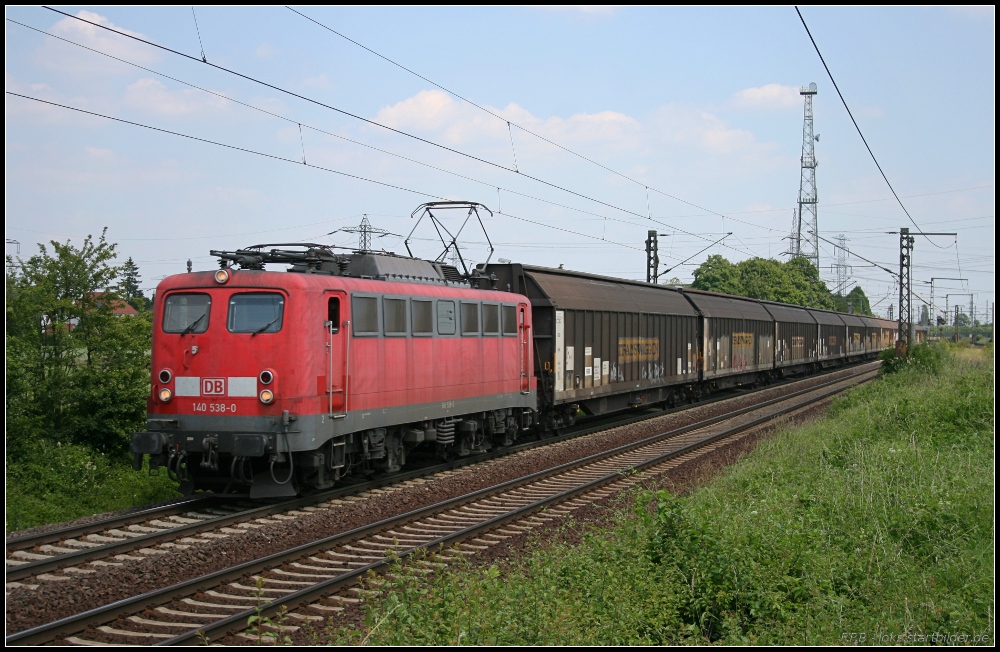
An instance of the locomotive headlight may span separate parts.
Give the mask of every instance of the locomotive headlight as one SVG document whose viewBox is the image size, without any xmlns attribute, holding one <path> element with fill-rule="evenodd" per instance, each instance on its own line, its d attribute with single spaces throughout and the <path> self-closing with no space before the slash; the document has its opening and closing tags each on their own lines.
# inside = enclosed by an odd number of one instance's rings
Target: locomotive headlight
<svg viewBox="0 0 1000 652">
<path fill-rule="evenodd" d="M 259 379 L 262 384 L 268 385 L 273 381 L 274 377 L 273 372 L 269 370 L 263 370 L 259 375 Z"/>
<path fill-rule="evenodd" d="M 168 388 L 161 388 L 158 393 L 159 399 L 165 403 L 169 402 L 172 398 L 172 391 Z"/>
<path fill-rule="evenodd" d="M 220 284 L 224 284 L 228 281 L 230 277 L 230 272 L 226 269 L 220 269 L 215 273 L 214 277 L 216 282 Z"/>
<path fill-rule="evenodd" d="M 274 398 L 274 395 L 272 391 L 268 389 L 265 389 L 260 392 L 259 397 L 260 401 L 265 404 L 269 404 L 273 402 Z"/>
<path fill-rule="evenodd" d="M 172 373 L 170 369 L 164 369 L 159 372 L 158 377 L 161 383 L 165 384 L 170 382 L 172 378 Z"/>
</svg>

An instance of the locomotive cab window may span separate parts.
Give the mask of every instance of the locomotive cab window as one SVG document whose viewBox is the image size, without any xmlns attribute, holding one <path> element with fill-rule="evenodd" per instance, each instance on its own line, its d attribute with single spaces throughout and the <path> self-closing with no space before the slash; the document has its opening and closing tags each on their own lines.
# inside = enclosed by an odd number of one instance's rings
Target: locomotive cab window
<svg viewBox="0 0 1000 652">
<path fill-rule="evenodd" d="M 167 333 L 202 333 L 207 330 L 209 323 L 209 314 L 212 300 L 208 294 L 200 293 L 176 293 L 168 296 L 164 302 L 163 331 Z"/>
<path fill-rule="evenodd" d="M 517 334 L 517 319 L 516 306 L 510 305 L 503 305 L 502 310 L 503 334 L 506 336 L 512 336 Z"/>
<path fill-rule="evenodd" d="M 390 336 L 398 336 L 407 334 L 406 304 L 406 299 L 401 299 L 383 298 L 383 308 L 385 335 Z"/>
<path fill-rule="evenodd" d="M 454 335 L 456 332 L 456 324 L 455 303 L 452 301 L 442 301 L 437 301 L 437 324 L 438 334 L 443 335 Z"/>
<path fill-rule="evenodd" d="M 498 335 L 500 331 L 500 323 L 499 306 L 495 304 L 489 304 L 483 303 L 483 333 L 487 335 Z"/>
<path fill-rule="evenodd" d="M 478 335 L 480 331 L 479 326 L 479 303 L 462 302 L 461 306 L 462 312 L 462 334 L 467 336 L 474 335 Z"/>
<path fill-rule="evenodd" d="M 235 333 L 249 333 L 254 334 L 279 332 L 282 326 L 284 302 L 284 297 L 279 293 L 246 293 L 233 295 L 230 299 L 227 326 L 229 331 Z"/>
<path fill-rule="evenodd" d="M 414 335 L 431 335 L 433 331 L 432 310 L 432 302 L 427 300 L 420 300 L 414 299 L 411 301 L 412 321 L 412 331 Z"/>
<path fill-rule="evenodd" d="M 378 335 L 379 330 L 378 319 L 378 303 L 376 297 L 364 297 L 354 296 L 352 299 L 352 310 L 354 323 L 353 332 L 355 336 L 362 335 Z"/>
<path fill-rule="evenodd" d="M 332 297 L 328 299 L 327 312 L 327 321 L 332 332 L 335 333 L 339 332 L 340 324 L 340 299 L 336 297 Z"/>
</svg>

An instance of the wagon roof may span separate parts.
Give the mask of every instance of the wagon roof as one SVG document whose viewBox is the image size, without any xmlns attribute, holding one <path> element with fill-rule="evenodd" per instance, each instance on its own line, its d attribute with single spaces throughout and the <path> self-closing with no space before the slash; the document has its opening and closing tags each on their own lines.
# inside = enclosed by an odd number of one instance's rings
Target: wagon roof
<svg viewBox="0 0 1000 652">
<path fill-rule="evenodd" d="M 758 300 L 747 298 L 695 290 L 685 289 L 684 292 L 706 317 L 715 318 L 723 318 L 748 319 L 773 322 L 773 318 Z"/>
<path fill-rule="evenodd" d="M 768 301 L 761 301 L 761 303 L 768 312 L 773 316 L 775 320 L 780 322 L 807 323 L 815 321 L 810 312 L 806 308 Z"/>
<path fill-rule="evenodd" d="M 844 326 L 845 324 L 839 313 L 832 312 L 813 308 L 808 309 L 810 313 L 819 324 L 826 325 Z"/>
<path fill-rule="evenodd" d="M 845 324 L 851 327 L 862 327 L 866 326 L 865 321 L 858 315 L 854 314 L 850 314 L 838 313 L 841 318 Z"/>
<path fill-rule="evenodd" d="M 678 289 L 571 271 L 524 265 L 523 269 L 556 308 L 586 310 L 654 313 L 693 316 L 698 315 Z"/>
</svg>

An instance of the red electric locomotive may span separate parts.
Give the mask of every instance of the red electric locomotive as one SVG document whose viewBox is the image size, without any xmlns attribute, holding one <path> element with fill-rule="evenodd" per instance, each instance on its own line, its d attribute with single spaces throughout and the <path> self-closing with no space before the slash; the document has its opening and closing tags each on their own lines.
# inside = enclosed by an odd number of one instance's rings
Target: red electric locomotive
<svg viewBox="0 0 1000 652">
<path fill-rule="evenodd" d="M 171 275 L 157 286 L 152 354 L 152 394 L 149 400 L 147 431 L 132 435 L 132 450 L 137 468 L 148 454 L 151 468 L 166 467 L 184 490 L 249 491 L 252 497 L 293 495 L 301 491 L 328 487 L 348 472 L 397 471 L 413 448 L 420 446 L 444 456 L 469 454 L 513 442 L 521 431 L 532 426 L 536 404 L 530 304 L 525 296 L 497 290 L 481 275 L 466 279 L 453 267 L 438 262 L 367 252 L 337 254 L 322 245 L 264 245 L 234 252 L 211 252 L 223 262 L 219 271 Z M 265 271 L 265 263 L 290 263 L 288 272 Z"/>
</svg>

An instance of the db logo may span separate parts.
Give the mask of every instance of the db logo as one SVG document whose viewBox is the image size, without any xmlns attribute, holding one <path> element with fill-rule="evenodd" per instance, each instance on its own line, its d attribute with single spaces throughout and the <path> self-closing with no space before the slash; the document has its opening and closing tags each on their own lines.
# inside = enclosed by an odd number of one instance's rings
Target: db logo
<svg viewBox="0 0 1000 652">
<path fill-rule="evenodd" d="M 202 378 L 202 395 L 225 395 L 225 378 Z"/>
</svg>

